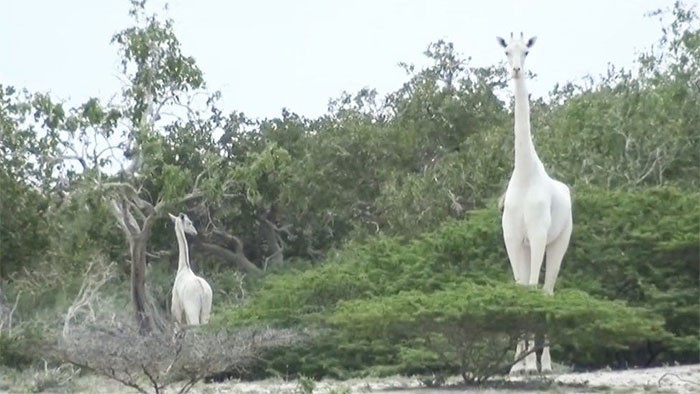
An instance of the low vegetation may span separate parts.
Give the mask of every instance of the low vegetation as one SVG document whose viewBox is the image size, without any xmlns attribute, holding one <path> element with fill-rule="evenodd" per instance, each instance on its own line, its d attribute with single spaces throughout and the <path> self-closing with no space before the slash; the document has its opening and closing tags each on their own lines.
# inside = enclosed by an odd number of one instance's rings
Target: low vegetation
<svg viewBox="0 0 700 394">
<path fill-rule="evenodd" d="M 472 350 L 491 341 L 500 348 L 498 363 L 488 348 L 482 357 L 493 362 L 485 376 L 504 369 L 514 359 L 509 344 L 521 338 L 528 324 L 544 330 L 547 322 L 555 359 L 583 367 L 646 365 L 684 360 L 693 361 L 693 344 L 699 340 L 696 328 L 699 290 L 697 245 L 700 238 L 700 207 L 696 204 L 697 195 L 669 188 L 631 192 L 611 192 L 595 189 L 577 191 L 574 210 L 578 222 L 564 274 L 553 298 L 514 286 L 501 240 L 497 208 L 472 211 L 467 220 L 447 222 L 438 230 L 408 241 L 395 237 L 377 237 L 370 242 L 348 245 L 325 264 L 299 272 L 294 271 L 268 276 L 245 306 L 218 315 L 213 324 L 232 326 L 262 321 L 281 327 L 313 325 L 330 330 L 328 337 L 318 337 L 315 348 L 308 346 L 269 357 L 269 368 L 300 373 L 309 376 L 348 376 L 359 373 L 414 373 L 441 370 L 452 373 L 466 368 L 465 353 L 450 355 L 419 351 L 429 341 L 421 335 L 440 335 L 443 347 L 456 351 L 459 341 L 476 341 L 461 345 Z M 649 215 L 631 215 L 655 207 Z M 683 279 L 668 272 L 688 273 Z M 676 234 L 671 243 L 667 234 Z M 451 340 L 443 338 L 450 332 Z"/>
</svg>

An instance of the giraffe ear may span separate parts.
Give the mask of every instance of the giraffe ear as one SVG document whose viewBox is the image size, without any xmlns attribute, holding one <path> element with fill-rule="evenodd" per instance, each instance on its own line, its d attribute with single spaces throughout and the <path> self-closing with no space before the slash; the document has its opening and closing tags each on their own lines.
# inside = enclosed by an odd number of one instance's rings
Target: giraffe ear
<svg viewBox="0 0 700 394">
<path fill-rule="evenodd" d="M 171 220 L 175 221 L 175 220 L 178 218 L 170 213 L 168 213 L 169 216 Z"/>
<path fill-rule="evenodd" d="M 502 47 L 507 47 L 507 43 L 506 42 L 503 38 L 499 37 L 497 37 L 497 40 Z"/>
<path fill-rule="evenodd" d="M 528 48 L 532 47 L 535 43 L 537 39 L 537 37 L 533 37 L 529 39 L 526 45 Z"/>
</svg>

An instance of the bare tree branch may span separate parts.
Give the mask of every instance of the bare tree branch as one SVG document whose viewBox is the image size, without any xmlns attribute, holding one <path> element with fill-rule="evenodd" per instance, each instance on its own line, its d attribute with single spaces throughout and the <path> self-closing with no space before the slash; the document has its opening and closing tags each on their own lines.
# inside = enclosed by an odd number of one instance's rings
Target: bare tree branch
<svg viewBox="0 0 700 394">
<path fill-rule="evenodd" d="M 88 166 L 84 158 L 76 154 L 77 155 L 66 155 L 54 157 L 50 159 L 47 163 L 47 166 L 51 166 L 58 162 L 61 162 L 70 160 L 74 160 L 78 161 L 81 165 L 83 170 L 84 171 L 88 170 Z"/>
<path fill-rule="evenodd" d="M 21 295 L 21 290 L 17 295 L 13 307 L 8 311 L 0 310 L 0 330 L 5 327 L 5 321 L 7 321 L 7 325 L 8 333 L 10 337 L 12 336 L 13 324 L 13 316 L 17 308 L 19 300 Z"/>
<path fill-rule="evenodd" d="M 122 207 L 120 207 L 116 200 L 111 200 L 109 205 L 114 216 L 117 221 L 118 226 L 122 229 L 126 237 L 128 242 L 133 234 L 130 230 L 130 228 L 134 227 L 134 222 L 128 224 L 129 220 L 126 214 L 122 211 Z"/>
<path fill-rule="evenodd" d="M 263 271 L 247 259 L 242 250 L 234 252 L 228 249 L 215 244 L 204 242 L 196 242 L 193 246 L 200 249 L 204 253 L 215 256 L 225 261 L 233 264 L 239 271 L 256 276 L 261 275 Z"/>
<path fill-rule="evenodd" d="M 130 235 L 130 239 L 136 237 L 140 232 L 140 227 L 128 208 L 126 199 L 122 199 L 121 204 L 120 211 L 123 217 L 123 220 L 127 230 Z"/>
<path fill-rule="evenodd" d="M 142 222 L 146 220 L 146 216 L 145 215 L 132 199 L 127 199 L 127 203 L 133 210 Z"/>
<path fill-rule="evenodd" d="M 95 320 L 94 312 L 91 305 L 95 300 L 101 287 L 113 277 L 113 264 L 104 265 L 99 259 L 94 259 L 90 261 L 85 273 L 84 278 L 76 298 L 68 309 L 64 318 L 64 324 L 62 334 L 64 338 L 68 336 L 70 331 L 70 323 L 76 316 L 80 310 L 86 307 L 91 311 L 92 319 Z M 93 269 L 97 266 L 96 270 Z"/>
<path fill-rule="evenodd" d="M 154 388 L 154 390 L 156 394 L 160 393 L 161 386 L 158 384 L 158 380 L 150 373 L 146 365 L 142 363 L 142 370 L 149 380 Z"/>
</svg>

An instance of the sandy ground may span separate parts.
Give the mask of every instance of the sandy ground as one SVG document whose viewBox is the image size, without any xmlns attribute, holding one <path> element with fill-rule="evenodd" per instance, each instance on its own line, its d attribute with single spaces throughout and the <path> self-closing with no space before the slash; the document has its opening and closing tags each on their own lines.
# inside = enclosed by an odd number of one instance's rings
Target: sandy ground
<svg viewBox="0 0 700 394">
<path fill-rule="evenodd" d="M 633 393 L 645 392 L 658 393 L 700 393 L 700 365 L 690 365 L 618 371 L 600 371 L 585 373 L 569 373 L 549 376 L 545 378 L 509 378 L 509 381 L 522 383 L 519 389 L 517 384 L 510 385 L 508 389 L 460 387 L 461 378 L 456 377 L 449 379 L 445 387 L 437 388 L 426 388 L 416 379 L 401 377 L 382 379 L 370 379 L 352 380 L 340 382 L 326 381 L 316 383 L 314 393 L 362 393 L 403 394 L 416 393 L 423 394 L 456 393 L 495 393 L 542 392 L 542 385 L 528 385 L 527 382 L 548 379 L 553 382 L 546 391 L 572 393 L 610 392 Z M 242 382 L 235 384 L 231 382 L 211 385 L 214 393 L 229 393 L 233 394 L 254 393 L 294 393 L 299 391 L 298 382 L 266 381 L 254 383 Z"/>
<path fill-rule="evenodd" d="M 617 371 L 600 371 L 584 373 L 566 373 L 541 377 L 524 377 L 510 378 L 498 388 L 491 387 L 479 388 L 462 386 L 458 377 L 449 378 L 444 386 L 437 388 L 427 388 L 414 378 L 400 377 L 338 381 L 327 380 L 314 383 L 313 393 L 323 394 L 370 393 L 393 394 L 441 394 L 458 393 L 509 394 L 542 392 L 553 393 L 700 393 L 700 364 L 698 365 L 675 366 Z M 208 384 L 198 383 L 190 393 L 200 394 L 306 394 L 299 382 L 276 379 L 254 382 L 242 382 L 232 381 Z M 79 379 L 69 385 L 49 388 L 43 392 L 62 393 L 136 393 L 136 391 L 109 380 L 93 377 Z M 1 387 L 0 394 L 31 392 L 31 384 L 25 384 Z M 175 394 L 179 388 L 177 384 L 166 392 Z"/>
</svg>

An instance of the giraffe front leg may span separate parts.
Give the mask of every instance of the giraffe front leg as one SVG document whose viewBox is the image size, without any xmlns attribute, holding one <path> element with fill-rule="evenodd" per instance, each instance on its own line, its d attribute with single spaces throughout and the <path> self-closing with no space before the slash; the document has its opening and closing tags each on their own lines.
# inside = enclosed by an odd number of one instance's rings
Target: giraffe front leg
<svg viewBox="0 0 700 394">
<path fill-rule="evenodd" d="M 182 324 L 182 307 L 178 297 L 174 289 L 173 288 L 173 293 L 171 301 L 171 314 L 173 315 L 174 319 L 178 324 Z"/>
</svg>

